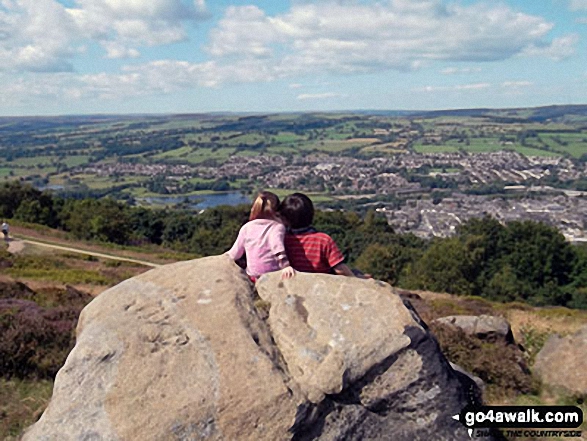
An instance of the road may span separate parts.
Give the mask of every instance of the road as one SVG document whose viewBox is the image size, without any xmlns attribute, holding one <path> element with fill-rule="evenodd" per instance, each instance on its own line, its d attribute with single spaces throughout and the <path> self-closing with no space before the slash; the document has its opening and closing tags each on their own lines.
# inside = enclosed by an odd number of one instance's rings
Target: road
<svg viewBox="0 0 587 441">
<path fill-rule="evenodd" d="M 146 261 L 130 258 L 106 254 L 69 247 L 45 243 L 27 239 L 21 239 L 12 237 L 8 243 L 8 251 L 11 253 L 16 254 L 22 251 L 25 244 L 29 244 L 75 253 L 83 254 L 108 259 L 130 262 L 152 267 L 158 267 L 162 265 Z"/>
</svg>

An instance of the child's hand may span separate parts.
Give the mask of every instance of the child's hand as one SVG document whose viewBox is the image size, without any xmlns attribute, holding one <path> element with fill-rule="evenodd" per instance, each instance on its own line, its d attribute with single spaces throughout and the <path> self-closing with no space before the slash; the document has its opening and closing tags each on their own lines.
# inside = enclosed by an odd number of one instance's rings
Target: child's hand
<svg viewBox="0 0 587 441">
<path fill-rule="evenodd" d="M 287 267 L 282 269 L 281 274 L 281 279 L 288 279 L 293 277 L 294 275 L 295 277 L 296 271 L 290 266 Z"/>
</svg>

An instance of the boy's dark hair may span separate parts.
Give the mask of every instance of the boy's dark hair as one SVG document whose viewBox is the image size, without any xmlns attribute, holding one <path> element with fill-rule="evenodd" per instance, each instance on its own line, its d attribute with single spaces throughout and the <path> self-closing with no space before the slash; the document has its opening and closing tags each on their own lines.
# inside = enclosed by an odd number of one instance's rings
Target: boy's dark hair
<svg viewBox="0 0 587 441">
<path fill-rule="evenodd" d="M 312 201 L 305 194 L 299 193 L 293 193 L 285 198 L 280 205 L 280 213 L 289 224 L 290 228 L 295 229 L 308 227 L 312 224 L 314 215 L 314 207 Z"/>
</svg>

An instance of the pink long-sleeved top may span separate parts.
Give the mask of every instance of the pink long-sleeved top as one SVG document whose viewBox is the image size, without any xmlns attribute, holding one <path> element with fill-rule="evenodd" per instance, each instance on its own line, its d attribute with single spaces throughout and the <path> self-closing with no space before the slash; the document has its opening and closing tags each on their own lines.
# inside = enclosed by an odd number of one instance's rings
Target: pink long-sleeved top
<svg viewBox="0 0 587 441">
<path fill-rule="evenodd" d="M 240 230 L 237 239 L 227 254 L 234 260 L 238 260 L 246 251 L 247 262 L 247 266 L 246 270 L 247 274 L 254 277 L 258 277 L 268 272 L 276 271 L 288 265 L 287 258 L 284 262 L 285 251 L 284 244 L 285 226 L 279 222 L 267 219 L 255 219 L 245 224 Z M 282 260 L 277 258 L 282 255 Z"/>
</svg>

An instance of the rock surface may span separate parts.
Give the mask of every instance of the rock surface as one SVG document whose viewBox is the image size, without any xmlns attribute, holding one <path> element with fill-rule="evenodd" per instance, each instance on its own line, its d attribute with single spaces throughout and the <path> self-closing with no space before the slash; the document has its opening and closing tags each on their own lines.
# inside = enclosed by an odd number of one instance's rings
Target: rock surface
<svg viewBox="0 0 587 441">
<path fill-rule="evenodd" d="M 278 274 L 265 275 L 256 285 L 262 300 L 253 301 L 254 289 L 242 271 L 224 255 L 160 267 L 126 281 L 101 294 L 82 311 L 77 330 L 77 343 L 57 376 L 51 401 L 40 420 L 25 432 L 24 441 L 139 440 L 469 440 L 466 428 L 452 418 L 478 393 L 474 385 L 455 373 L 438 349 L 438 345 L 414 312 L 405 306 L 389 285 L 376 281 L 315 274 L 298 274 L 291 280 L 281 281 Z M 266 321 L 255 306 L 262 307 L 271 303 Z"/>
<path fill-rule="evenodd" d="M 583 396 L 587 395 L 587 377 L 585 374 L 585 354 L 587 354 L 587 325 L 576 333 L 563 338 L 557 335 L 551 336 L 537 355 L 533 369 L 534 372 L 543 383 L 551 387 L 563 389 L 566 393 L 576 394 Z"/>
<path fill-rule="evenodd" d="M 461 315 L 449 316 L 436 319 L 434 322 L 445 325 L 459 328 L 469 335 L 473 335 L 481 339 L 494 342 L 498 340 L 503 340 L 509 343 L 514 343 L 513 335 L 509 323 L 502 317 L 486 315 L 475 316 Z"/>
</svg>

